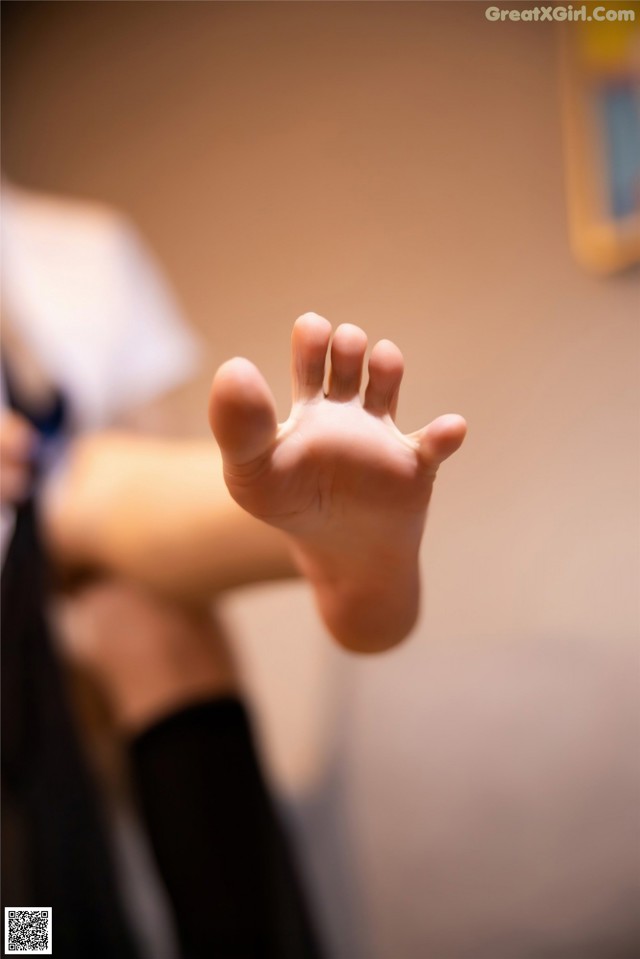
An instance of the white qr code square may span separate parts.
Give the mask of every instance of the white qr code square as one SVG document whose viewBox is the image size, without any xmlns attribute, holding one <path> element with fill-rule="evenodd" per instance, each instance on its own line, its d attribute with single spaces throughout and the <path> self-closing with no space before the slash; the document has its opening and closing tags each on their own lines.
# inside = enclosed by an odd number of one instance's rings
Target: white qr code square
<svg viewBox="0 0 640 959">
<path fill-rule="evenodd" d="M 5 955 L 52 955 L 52 907 L 7 907 L 5 911 Z"/>
</svg>

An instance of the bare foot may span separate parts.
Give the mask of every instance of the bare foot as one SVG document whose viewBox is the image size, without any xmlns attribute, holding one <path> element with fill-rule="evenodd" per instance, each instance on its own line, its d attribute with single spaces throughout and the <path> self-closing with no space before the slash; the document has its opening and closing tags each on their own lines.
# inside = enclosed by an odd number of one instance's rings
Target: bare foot
<svg viewBox="0 0 640 959">
<path fill-rule="evenodd" d="M 292 334 L 293 405 L 288 419 L 278 426 L 273 395 L 258 369 L 246 359 L 235 358 L 222 365 L 214 378 L 210 404 L 210 424 L 222 451 L 226 484 L 236 502 L 254 516 L 291 534 L 298 564 L 314 586 L 322 614 L 336 638 L 350 648 L 363 651 L 384 649 L 400 641 L 414 625 L 418 606 L 418 550 L 435 475 L 439 465 L 461 445 L 466 432 L 466 422 L 458 415 L 441 416 L 419 431 L 406 435 L 397 430 L 394 419 L 404 364 L 400 350 L 388 340 L 379 341 L 371 352 L 364 403 L 359 397 L 367 340 L 365 332 L 347 323 L 337 328 L 331 344 L 328 392 L 324 392 L 326 355 L 331 335 L 331 324 L 312 312 L 297 319 Z"/>
</svg>

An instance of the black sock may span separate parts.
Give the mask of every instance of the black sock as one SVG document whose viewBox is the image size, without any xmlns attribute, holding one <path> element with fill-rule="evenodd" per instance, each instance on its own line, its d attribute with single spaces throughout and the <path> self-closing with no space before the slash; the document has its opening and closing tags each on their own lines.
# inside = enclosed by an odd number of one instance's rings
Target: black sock
<svg viewBox="0 0 640 959">
<path fill-rule="evenodd" d="M 159 867 L 174 909 L 178 933 L 186 959 L 318 959 L 320 952 L 282 827 L 261 772 L 246 711 L 240 700 L 231 697 L 214 699 L 185 708 L 148 729 L 131 744 L 134 785 Z"/>
</svg>

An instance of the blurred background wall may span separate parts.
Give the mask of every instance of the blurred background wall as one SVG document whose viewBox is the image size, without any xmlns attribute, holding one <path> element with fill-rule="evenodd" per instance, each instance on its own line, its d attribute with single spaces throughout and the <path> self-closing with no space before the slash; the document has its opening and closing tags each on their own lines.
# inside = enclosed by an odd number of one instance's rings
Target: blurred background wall
<svg viewBox="0 0 640 959">
<path fill-rule="evenodd" d="M 116 204 L 134 219 L 164 265 L 189 316 L 210 349 L 201 377 L 180 410 L 187 430 L 203 430 L 207 383 L 217 363 L 236 353 L 251 355 L 272 383 L 284 418 L 288 399 L 288 333 L 294 317 L 308 309 L 395 339 L 408 358 L 398 424 L 407 431 L 446 411 L 462 412 L 469 421 L 469 440 L 438 478 L 424 550 L 427 599 L 416 635 L 398 651 L 365 662 L 337 651 L 322 632 L 302 584 L 248 590 L 227 600 L 225 609 L 243 655 L 273 776 L 298 835 L 333 951 L 337 959 L 513 959 L 567 955 L 603 959 L 636 954 L 635 885 L 638 879 L 637 775 L 638 483 L 638 273 L 605 280 L 588 275 L 572 261 L 567 242 L 555 33 L 551 24 L 488 23 L 480 3 L 154 3 L 5 3 L 3 11 L 2 159 L 5 176 L 24 186 Z"/>
</svg>

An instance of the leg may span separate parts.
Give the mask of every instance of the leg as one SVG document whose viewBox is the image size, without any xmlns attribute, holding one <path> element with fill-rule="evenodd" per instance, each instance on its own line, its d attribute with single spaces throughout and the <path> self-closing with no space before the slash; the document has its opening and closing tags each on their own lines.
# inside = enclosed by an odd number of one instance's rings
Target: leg
<svg viewBox="0 0 640 959">
<path fill-rule="evenodd" d="M 184 709 L 142 733 L 130 745 L 136 791 L 160 869 L 174 907 L 180 940 L 188 959 L 316 959 L 321 955 L 287 842 L 260 768 L 246 710 L 237 697 L 205 701 Z"/>
<path fill-rule="evenodd" d="M 103 580 L 83 588 L 64 602 L 61 609 L 60 626 L 67 658 L 93 680 L 107 701 L 115 724 L 124 735 L 131 736 L 184 705 L 199 700 L 238 692 L 240 682 L 227 640 L 209 611 L 203 608 L 183 606 L 124 580 Z"/>
<path fill-rule="evenodd" d="M 183 609 L 124 583 L 106 583 L 89 590 L 76 603 L 73 617 L 75 658 L 91 669 L 111 705 L 114 717 L 129 744 L 130 769 L 134 791 L 172 907 L 185 959 L 315 959 L 320 954 L 289 850 L 261 770 L 246 712 L 240 698 L 239 681 L 223 636 L 208 614 Z"/>
</svg>

